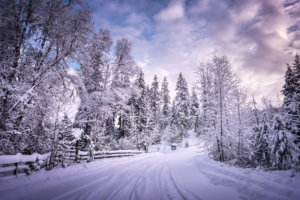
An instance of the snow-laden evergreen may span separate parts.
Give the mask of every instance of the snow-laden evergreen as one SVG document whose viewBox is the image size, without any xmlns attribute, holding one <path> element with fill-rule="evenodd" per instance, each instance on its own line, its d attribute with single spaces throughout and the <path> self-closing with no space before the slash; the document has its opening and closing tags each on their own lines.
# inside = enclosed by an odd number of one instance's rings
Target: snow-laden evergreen
<svg viewBox="0 0 300 200">
<path fill-rule="evenodd" d="M 171 126 L 172 126 L 176 129 L 178 136 L 178 140 L 182 140 L 184 136 L 187 137 L 188 135 L 187 131 L 189 128 L 189 123 L 190 99 L 187 83 L 185 79 L 182 74 L 183 73 L 180 73 L 176 84 L 176 95 L 174 99 L 175 101 L 172 109 L 171 122 Z"/>
<path fill-rule="evenodd" d="M 285 84 L 284 84 L 282 92 L 284 96 L 284 100 L 283 106 L 285 111 L 288 128 L 288 130 L 292 132 L 294 134 L 298 136 L 294 138 L 296 139 L 295 143 L 300 144 L 300 138 L 299 140 L 300 134 L 300 81 L 300 60 L 299 55 L 296 55 L 295 58 L 293 65 L 291 66 L 287 64 L 287 70 L 285 74 Z"/>
<path fill-rule="evenodd" d="M 293 134 L 286 128 L 286 124 L 282 118 L 279 114 L 276 114 L 274 118 L 274 125 L 273 127 L 274 133 L 271 139 L 272 143 L 271 149 L 274 156 L 274 158 L 273 165 L 279 168 L 284 170 L 289 169 L 295 164 L 299 163 L 300 150 L 299 149 L 294 142 L 295 140 L 295 135 Z"/>
<path fill-rule="evenodd" d="M 159 89 L 159 82 L 157 76 L 158 75 L 155 75 L 153 81 L 151 85 L 150 91 L 151 93 L 150 97 L 152 111 L 154 116 L 157 118 L 159 116 L 160 108 L 161 95 Z"/>
<path fill-rule="evenodd" d="M 190 101 L 190 125 L 192 129 L 194 129 L 195 133 L 198 130 L 200 121 L 199 117 L 200 113 L 199 114 L 200 109 L 199 106 L 199 102 L 197 94 L 194 87 L 193 87 L 191 96 Z"/>
<path fill-rule="evenodd" d="M 159 127 L 162 134 L 163 134 L 167 131 L 164 130 L 170 125 L 170 117 L 171 113 L 170 102 L 171 98 L 170 97 L 170 90 L 169 92 L 167 77 L 164 77 L 163 81 L 161 85 L 161 96 L 162 106 L 159 118 Z M 164 137 L 163 135 L 162 137 Z"/>
<path fill-rule="evenodd" d="M 261 120 L 260 119 L 260 124 L 258 128 L 258 131 L 255 136 L 254 154 L 252 159 L 255 160 L 256 165 L 259 166 L 270 166 L 271 159 L 271 155 L 270 151 L 271 151 L 270 147 L 271 139 L 271 132 L 272 130 L 268 119 L 266 113 L 264 113 Z"/>
<path fill-rule="evenodd" d="M 40 0 L 30 1 L 11 1 L 5 0 L 0 2 L 0 120 L 0 153 L 9 155 L 18 153 L 31 154 L 36 152 L 41 154 L 52 152 L 50 164 L 66 163 L 67 154 L 70 149 L 90 151 L 96 150 L 139 149 L 147 150 L 150 146 L 165 143 L 175 143 L 189 147 L 188 139 L 190 130 L 194 130 L 204 150 L 215 160 L 245 167 L 261 167 L 265 170 L 299 168 L 300 122 L 300 59 L 297 54 L 292 65 L 288 64 L 282 93 L 284 96 L 283 105 L 280 100 L 275 103 L 264 97 L 260 103 L 248 99 L 247 94 L 241 86 L 241 82 L 235 74 L 227 56 L 214 55 L 208 62 L 202 62 L 194 69 L 195 81 L 193 89 L 189 91 L 187 82 L 182 73 L 178 77 L 175 90 L 176 96 L 171 100 L 167 76 L 162 80 L 160 89 L 159 75 L 155 75 L 150 87 L 145 82 L 145 75 L 133 57 L 133 43 L 126 38 L 117 39 L 112 52 L 113 40 L 109 30 L 95 30 L 92 20 L 92 10 L 78 1 L 63 1 L 59 0 L 45 1 Z M 74 106 L 76 100 L 79 104 L 74 122 L 68 116 L 69 112 Z M 78 128 L 80 134 L 75 139 L 72 128 Z M 76 72 L 69 67 L 71 66 L 79 68 Z"/>
</svg>

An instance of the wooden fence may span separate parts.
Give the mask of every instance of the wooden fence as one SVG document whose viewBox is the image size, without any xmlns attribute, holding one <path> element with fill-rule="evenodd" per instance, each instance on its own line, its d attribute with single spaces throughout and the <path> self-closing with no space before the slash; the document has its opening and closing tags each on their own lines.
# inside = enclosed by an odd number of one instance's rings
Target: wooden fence
<svg viewBox="0 0 300 200">
<path fill-rule="evenodd" d="M 54 167 L 58 165 L 62 165 L 64 167 L 75 163 L 88 162 L 98 159 L 118 157 L 128 156 L 132 156 L 144 153 L 144 151 L 130 150 L 108 151 L 76 151 L 71 149 L 66 151 L 66 155 L 63 159 L 59 156 L 55 157 L 51 157 L 51 153 L 44 154 L 42 155 L 35 153 L 31 155 L 23 155 L 19 153 L 15 155 L 0 155 L 0 179 L 8 179 L 21 176 L 30 175 L 32 171 L 37 171 L 43 168 L 49 169 Z M 51 166 L 49 165 L 51 161 Z"/>
</svg>

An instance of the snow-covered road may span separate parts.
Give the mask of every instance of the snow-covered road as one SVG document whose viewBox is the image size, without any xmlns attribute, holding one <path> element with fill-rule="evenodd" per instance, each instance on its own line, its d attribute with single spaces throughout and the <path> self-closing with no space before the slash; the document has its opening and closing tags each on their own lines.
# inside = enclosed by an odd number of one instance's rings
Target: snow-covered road
<svg viewBox="0 0 300 200">
<path fill-rule="evenodd" d="M 65 169 L 55 169 L 49 172 L 43 171 L 38 172 L 26 177 L 21 177 L 10 180 L 0 180 L 0 200 L 17 199 L 27 200 L 39 199 L 43 200 L 48 199 L 55 199 L 60 200 L 71 199 L 119 199 L 123 200 L 130 199 L 149 199 L 153 200 L 164 199 L 203 199 L 201 200 L 226 199 L 232 200 L 239 199 L 300 199 L 300 184 L 299 177 L 292 178 L 284 177 L 287 173 L 272 174 L 256 170 L 240 169 L 233 167 L 224 166 L 223 164 L 213 161 L 198 153 L 196 148 L 192 147 L 187 149 L 164 153 L 153 153 L 145 154 L 133 157 L 119 158 L 114 158 L 71 166 Z"/>
</svg>

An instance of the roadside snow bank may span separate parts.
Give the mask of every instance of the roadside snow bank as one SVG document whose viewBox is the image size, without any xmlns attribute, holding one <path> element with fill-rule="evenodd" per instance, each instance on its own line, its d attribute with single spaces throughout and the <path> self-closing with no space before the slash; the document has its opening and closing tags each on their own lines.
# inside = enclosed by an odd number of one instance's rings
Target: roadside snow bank
<svg viewBox="0 0 300 200">
<path fill-rule="evenodd" d="M 35 153 L 34 153 L 31 155 L 23 155 L 20 153 L 19 153 L 15 155 L 1 155 L 0 158 L 0 164 L 8 164 L 12 163 L 27 162 L 35 162 L 37 160 L 44 160 L 48 158 L 51 154 L 52 153 L 47 153 L 42 155 Z"/>
<path fill-rule="evenodd" d="M 257 200 L 261 199 L 268 200 L 280 200 L 289 199 L 293 200 L 300 199 L 300 178 L 299 174 L 295 177 L 291 179 L 292 171 L 290 170 L 286 171 L 282 171 L 266 172 L 259 169 L 246 169 L 234 167 L 229 167 L 223 163 L 217 162 L 201 155 L 200 155 L 193 158 L 192 161 L 198 168 L 200 172 L 204 174 L 213 184 L 227 186 L 236 189 L 242 197 L 244 199 L 253 199 Z"/>
</svg>

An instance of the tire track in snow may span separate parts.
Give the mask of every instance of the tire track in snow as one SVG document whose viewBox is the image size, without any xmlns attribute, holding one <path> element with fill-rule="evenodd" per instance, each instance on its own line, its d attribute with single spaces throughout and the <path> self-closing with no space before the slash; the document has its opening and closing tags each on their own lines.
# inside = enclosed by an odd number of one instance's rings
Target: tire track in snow
<svg viewBox="0 0 300 200">
<path fill-rule="evenodd" d="M 201 198 L 200 198 L 194 193 L 185 187 L 180 184 L 180 181 L 176 181 L 176 179 L 174 178 L 175 175 L 176 178 L 176 174 L 171 172 L 175 170 L 172 170 L 172 168 L 174 164 L 173 162 L 171 165 L 170 163 L 169 170 L 169 175 L 172 182 L 172 183 L 181 197 L 183 198 L 181 199 L 191 199 L 189 198 L 184 195 L 183 196 L 183 191 L 184 191 L 189 194 L 195 199 L 197 200 L 201 200 Z M 174 175 L 173 177 L 173 175 L 171 174 L 175 174 Z M 176 159 L 175 162 L 177 161 Z M 175 183 L 177 182 L 177 184 Z"/>
<path fill-rule="evenodd" d="M 145 171 L 149 166 L 151 164 L 147 164 L 144 168 L 141 173 L 138 177 L 133 176 L 134 178 L 130 180 L 130 182 L 127 182 L 126 181 L 126 179 L 123 179 L 121 183 L 126 182 L 125 184 L 124 185 L 129 185 L 131 181 L 132 182 L 134 182 L 134 187 L 131 191 L 129 198 L 130 199 L 132 199 L 132 194 L 134 191 L 138 181 L 140 180 L 142 176 Z M 109 198 L 108 198 L 109 200 L 114 198 L 123 188 L 124 187 L 121 187 L 121 188 L 117 190 L 113 190 L 112 195 L 111 194 Z M 130 175 L 137 174 L 138 174 L 135 168 L 134 170 L 131 171 L 135 171 Z M 132 178 L 132 176 L 129 176 L 127 177 Z M 122 186 L 120 183 L 119 185 Z M 137 169 L 140 170 L 140 169 L 141 168 Z"/>
<path fill-rule="evenodd" d="M 221 198 L 209 198 L 216 197 L 213 191 L 217 188 L 208 181 L 203 181 L 205 178 L 192 163 L 186 161 L 197 155 L 194 149 L 183 149 L 165 154 L 157 153 L 151 153 L 128 158 L 118 158 L 105 160 L 101 162 L 99 166 L 95 163 L 91 163 L 83 164 L 88 170 L 81 169 L 80 173 L 73 173 L 75 168 L 66 168 L 64 173 L 56 179 L 55 173 L 48 172 L 54 175 L 45 190 L 47 180 L 40 178 L 34 181 L 28 182 L 29 186 L 18 184 L 14 189 L 20 191 L 25 188 L 35 187 L 37 185 L 44 184 L 39 191 L 35 190 L 23 193 L 22 199 L 51 199 L 55 198 L 56 200 L 67 199 L 77 200 L 86 199 L 110 199 L 114 200 L 119 199 L 123 200 L 130 199 L 141 199 L 145 200 L 162 199 L 168 200 L 173 199 L 201 199 L 217 199 Z M 238 199 L 236 198 L 229 198 L 232 200 Z M 44 196 L 47 192 L 49 195 Z M 199 188 L 199 185 L 204 189 Z"/>
<path fill-rule="evenodd" d="M 140 163 L 132 163 L 136 158 L 137 157 L 131 157 L 135 159 L 130 159 L 126 158 L 125 162 L 123 158 L 119 159 L 115 159 L 119 161 L 117 162 L 124 165 L 131 164 L 127 166 L 125 166 L 121 169 L 117 169 L 117 171 L 112 174 L 117 175 L 118 175 L 123 178 L 125 177 L 126 178 L 130 173 L 132 171 L 131 175 L 132 174 L 136 173 L 136 170 L 140 167 Z M 67 198 L 67 196 L 71 196 L 82 191 L 88 187 L 92 187 L 99 186 L 98 182 L 110 175 L 109 173 L 106 177 L 106 175 L 101 177 L 101 180 L 96 180 L 91 183 L 82 183 L 85 185 L 81 185 L 72 190 L 62 194 L 59 195 L 55 198 L 61 197 L 61 199 Z M 104 163 L 108 165 L 103 166 L 103 168 L 98 169 L 94 169 L 81 174 L 77 177 L 75 178 L 80 182 L 82 178 L 84 178 L 87 176 L 92 176 L 93 178 L 98 177 L 100 177 L 96 175 L 100 172 L 98 171 L 101 170 L 101 172 L 112 169 L 112 164 L 113 160 L 108 160 L 111 162 L 106 163 Z M 63 181 L 58 183 L 64 185 L 64 183 L 74 179 L 74 177 L 67 177 L 66 180 L 61 180 Z M 144 157 L 146 158 L 138 159 L 139 161 L 143 161 L 149 159 L 149 157 Z M 121 176 L 122 173 L 126 175 Z M 34 184 L 40 184 L 41 180 L 40 182 Z M 23 189 L 21 186 L 19 189 Z M 33 196 L 31 195 L 29 194 L 29 196 Z M 85 165 L 87 164 L 82 164 Z"/>
<path fill-rule="evenodd" d="M 187 200 L 187 198 L 182 194 L 181 190 L 180 190 L 175 182 L 171 173 L 171 165 L 169 165 L 169 172 L 170 180 L 171 180 L 173 185 L 180 196 L 183 200 Z"/>
<path fill-rule="evenodd" d="M 110 176 L 106 176 L 91 182 L 87 184 L 85 184 L 72 190 L 67 192 L 68 193 L 63 193 L 63 194 L 58 196 L 53 199 L 53 200 L 66 199 L 68 195 L 69 196 L 79 191 L 79 190 L 83 190 L 96 184 L 101 184 L 99 183 L 104 182 L 112 178 L 115 175 L 108 175 Z M 86 193 L 84 193 L 81 195 L 80 194 L 78 199 L 86 199 L 84 198 L 79 198 L 84 194 Z"/>
</svg>

